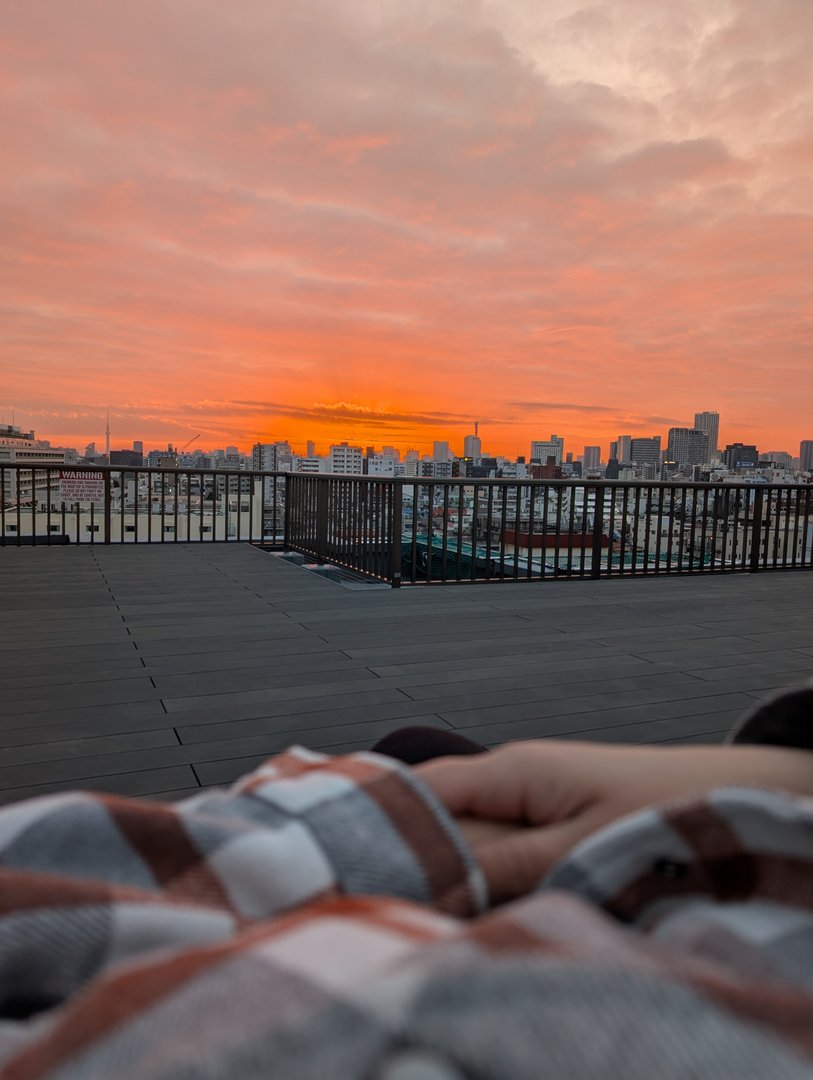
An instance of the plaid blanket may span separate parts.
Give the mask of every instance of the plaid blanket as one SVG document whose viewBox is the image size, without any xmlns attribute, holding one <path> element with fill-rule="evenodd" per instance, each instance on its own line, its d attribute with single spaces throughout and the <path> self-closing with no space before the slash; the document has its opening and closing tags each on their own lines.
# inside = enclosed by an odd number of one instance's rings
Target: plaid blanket
<svg viewBox="0 0 813 1080">
<path fill-rule="evenodd" d="M 182 804 L 162 805 L 80 793 L 32 800 L 0 810 L 0 1072 L 3 1079 L 273 1077 L 405 1080 L 736 1077 L 772 1080 L 813 1076 L 813 803 L 763 791 L 725 789 L 693 802 L 644 811 L 613 824 L 580 845 L 530 897 L 489 912 L 484 879 L 451 820 L 410 770 L 387 758 L 363 753 L 333 759 L 294 747 L 227 790 L 206 792 Z"/>
</svg>

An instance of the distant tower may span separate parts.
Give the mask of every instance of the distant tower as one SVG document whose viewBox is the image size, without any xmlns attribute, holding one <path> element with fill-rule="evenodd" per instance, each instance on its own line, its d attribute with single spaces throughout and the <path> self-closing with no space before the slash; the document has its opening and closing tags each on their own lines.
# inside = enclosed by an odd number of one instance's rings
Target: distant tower
<svg viewBox="0 0 813 1080">
<path fill-rule="evenodd" d="M 800 470 L 803 472 L 813 472 L 813 440 L 802 440 L 800 444 Z"/>
<path fill-rule="evenodd" d="M 474 421 L 474 435 L 465 435 L 463 454 L 464 458 L 470 459 L 476 464 L 480 464 L 482 460 L 482 448 L 481 441 L 479 437 L 479 421 Z"/>
<path fill-rule="evenodd" d="M 105 453 L 107 464 L 110 465 L 110 434 L 109 411 L 108 409 L 106 416 L 106 448 Z"/>
<path fill-rule="evenodd" d="M 719 450 L 719 413 L 715 411 L 696 412 L 694 420 L 694 429 L 701 431 L 707 435 L 709 440 L 709 455 L 714 456 L 718 454 Z"/>
</svg>

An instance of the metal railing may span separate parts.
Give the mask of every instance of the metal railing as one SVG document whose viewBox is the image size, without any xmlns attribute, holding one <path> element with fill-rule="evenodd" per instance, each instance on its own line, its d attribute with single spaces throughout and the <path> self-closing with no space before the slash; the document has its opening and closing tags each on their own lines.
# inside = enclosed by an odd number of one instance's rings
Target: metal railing
<svg viewBox="0 0 813 1080">
<path fill-rule="evenodd" d="M 0 545 L 12 544 L 245 542 L 297 551 L 319 563 L 333 564 L 390 584 L 431 584 L 710 573 L 813 568 L 813 485 L 662 483 L 658 482 L 388 478 L 172 468 L 78 467 L 0 465 Z"/>
<path fill-rule="evenodd" d="M 517 581 L 669 574 L 694 574 L 813 567 L 813 486 L 599 481 L 428 480 L 414 486 L 411 510 L 405 494 L 403 581 L 411 583 Z"/>
<path fill-rule="evenodd" d="M 285 498 L 285 545 L 313 558 L 318 562 L 336 564 L 377 579 L 388 580 L 395 586 L 400 585 L 402 554 L 402 483 L 394 481 L 351 476 L 288 474 Z"/>
<path fill-rule="evenodd" d="M 244 541 L 272 544 L 282 542 L 285 474 L 279 473 L 171 468 L 0 465 L 0 544 L 30 545 Z"/>
</svg>

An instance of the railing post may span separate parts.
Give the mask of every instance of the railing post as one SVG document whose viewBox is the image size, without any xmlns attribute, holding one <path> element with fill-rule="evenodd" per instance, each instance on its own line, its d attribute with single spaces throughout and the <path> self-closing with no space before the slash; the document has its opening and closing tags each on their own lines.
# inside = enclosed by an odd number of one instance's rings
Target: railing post
<svg viewBox="0 0 813 1080">
<path fill-rule="evenodd" d="M 594 516 L 591 577 L 598 580 L 601 573 L 601 544 L 603 525 L 603 511 L 604 491 L 603 486 L 597 486 L 594 504 Z M 586 516 L 587 504 L 587 489 L 585 486 L 584 495 L 584 507 L 583 512 Z"/>
<path fill-rule="evenodd" d="M 104 520 L 105 536 L 104 543 L 109 545 L 111 541 L 112 515 L 112 492 L 111 471 L 109 467 L 104 472 Z"/>
<path fill-rule="evenodd" d="M 760 545 L 763 517 L 763 489 L 759 485 L 755 490 L 751 538 L 750 573 L 757 573 L 759 570 L 760 552 Z"/>
<path fill-rule="evenodd" d="M 318 482 L 317 493 L 315 546 L 317 555 L 317 561 L 322 565 L 327 559 L 328 519 L 328 482 L 320 479 Z"/>
<path fill-rule="evenodd" d="M 290 520 L 291 498 L 291 491 L 292 473 L 286 472 L 284 479 L 284 491 L 285 499 L 283 529 L 283 549 L 290 549 Z M 275 531 L 276 529 L 276 520 L 275 522 Z"/>
<path fill-rule="evenodd" d="M 390 581 L 393 588 L 401 587 L 402 565 L 402 519 L 403 487 L 402 483 L 392 480 L 392 520 L 390 534 Z"/>
</svg>

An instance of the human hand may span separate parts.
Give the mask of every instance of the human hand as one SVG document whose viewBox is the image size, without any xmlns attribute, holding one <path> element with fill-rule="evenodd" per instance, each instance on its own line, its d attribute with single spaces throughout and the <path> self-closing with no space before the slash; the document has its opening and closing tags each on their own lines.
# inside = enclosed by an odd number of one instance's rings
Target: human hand
<svg viewBox="0 0 813 1080">
<path fill-rule="evenodd" d="M 415 770 L 457 820 L 487 878 L 494 904 L 528 893 L 547 871 L 581 840 L 615 819 L 648 806 L 683 797 L 697 796 L 721 786 L 773 787 L 797 794 L 813 795 L 813 753 L 767 746 L 684 747 L 618 746 L 545 740 L 509 744 L 485 755 L 442 758 L 417 766 Z"/>
</svg>

